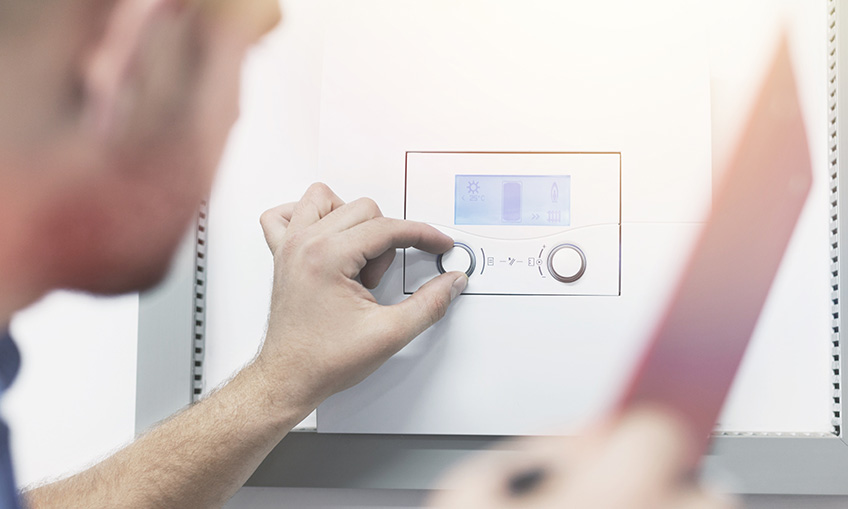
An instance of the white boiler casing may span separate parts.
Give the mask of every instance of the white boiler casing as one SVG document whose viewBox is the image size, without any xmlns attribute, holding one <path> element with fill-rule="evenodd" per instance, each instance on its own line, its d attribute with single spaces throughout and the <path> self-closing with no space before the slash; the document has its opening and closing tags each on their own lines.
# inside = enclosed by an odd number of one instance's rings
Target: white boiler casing
<svg viewBox="0 0 848 509">
<path fill-rule="evenodd" d="M 432 223 L 462 244 L 443 259 L 414 250 L 399 254 L 375 293 L 382 304 L 398 303 L 440 270 L 474 265 L 466 292 L 453 303 L 446 318 L 416 339 L 360 385 L 328 399 L 318 410 L 318 432 L 515 435 L 574 431 L 615 403 L 709 208 L 711 188 L 709 75 L 705 29 L 696 2 L 661 0 L 645 2 L 524 1 L 520 2 L 371 0 L 329 2 L 325 40 L 320 135 L 320 176 L 344 199 L 372 196 L 387 215 Z"/>
</svg>

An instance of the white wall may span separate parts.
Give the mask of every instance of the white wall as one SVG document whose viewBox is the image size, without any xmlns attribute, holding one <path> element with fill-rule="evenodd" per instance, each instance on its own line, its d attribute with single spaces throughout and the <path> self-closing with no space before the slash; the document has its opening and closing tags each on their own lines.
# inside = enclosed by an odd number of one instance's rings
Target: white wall
<svg viewBox="0 0 848 509">
<path fill-rule="evenodd" d="M 22 369 L 15 384 L 4 399 L 2 409 L 11 426 L 12 450 L 19 485 L 24 486 L 65 475 L 81 469 L 131 440 L 134 432 L 134 398 L 135 392 L 138 300 L 136 295 L 113 298 L 99 298 L 59 291 L 16 316 L 11 325 L 12 334 L 21 349 Z"/>
</svg>

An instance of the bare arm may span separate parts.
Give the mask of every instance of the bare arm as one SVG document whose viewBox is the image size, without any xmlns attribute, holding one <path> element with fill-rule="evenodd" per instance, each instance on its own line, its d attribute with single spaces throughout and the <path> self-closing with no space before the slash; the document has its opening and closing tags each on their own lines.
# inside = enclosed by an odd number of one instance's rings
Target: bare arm
<svg viewBox="0 0 848 509">
<path fill-rule="evenodd" d="M 211 396 L 181 412 L 144 435 L 129 446 L 88 470 L 63 480 L 26 493 L 25 500 L 30 508 L 81 508 L 132 507 L 136 508 L 195 507 L 221 507 L 247 479 L 273 447 L 309 412 L 310 408 L 297 404 L 274 406 L 269 404 L 267 392 L 263 387 L 263 376 L 258 366 L 254 364 L 247 367 L 228 384 Z"/>
<path fill-rule="evenodd" d="M 415 246 L 433 252 L 444 252 L 452 246 L 452 240 L 427 225 L 383 218 L 377 206 L 368 199 L 345 204 L 324 185 L 314 185 L 299 203 L 281 206 L 263 215 L 263 227 L 275 260 L 274 288 L 268 331 L 259 357 L 224 387 L 155 428 L 124 449 L 90 469 L 65 480 L 25 493 L 30 508 L 202 508 L 223 506 L 290 429 L 326 398 L 361 381 L 412 339 L 444 315 L 452 298 L 462 291 L 468 279 L 461 272 L 440 275 L 401 304 L 381 307 L 366 288 L 376 286 L 391 262 L 397 247 Z"/>
</svg>

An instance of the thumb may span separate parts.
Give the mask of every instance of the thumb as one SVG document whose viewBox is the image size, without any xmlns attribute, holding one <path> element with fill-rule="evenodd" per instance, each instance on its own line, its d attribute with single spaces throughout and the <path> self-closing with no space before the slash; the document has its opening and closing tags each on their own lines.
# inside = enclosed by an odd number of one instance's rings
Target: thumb
<svg viewBox="0 0 848 509">
<path fill-rule="evenodd" d="M 444 317 L 450 304 L 466 287 L 468 280 L 467 274 L 460 272 L 448 272 L 433 279 L 425 284 L 411 296 L 402 302 L 385 309 L 396 316 L 394 322 L 401 325 L 397 339 L 406 344 Z"/>
</svg>

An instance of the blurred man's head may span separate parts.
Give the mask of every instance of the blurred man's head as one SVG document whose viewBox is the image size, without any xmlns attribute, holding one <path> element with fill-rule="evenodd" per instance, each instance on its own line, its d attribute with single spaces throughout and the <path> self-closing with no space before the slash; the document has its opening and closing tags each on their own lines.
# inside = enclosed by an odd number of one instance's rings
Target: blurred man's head
<svg viewBox="0 0 848 509">
<path fill-rule="evenodd" d="M 39 278 L 45 288 L 60 286 L 109 293 L 146 287 L 160 280 L 186 227 L 203 196 L 207 195 L 229 129 L 236 118 L 240 65 L 246 49 L 280 20 L 276 0 L 0 0 L 0 261 L 0 275 L 10 287 L 15 277 Z"/>
</svg>

